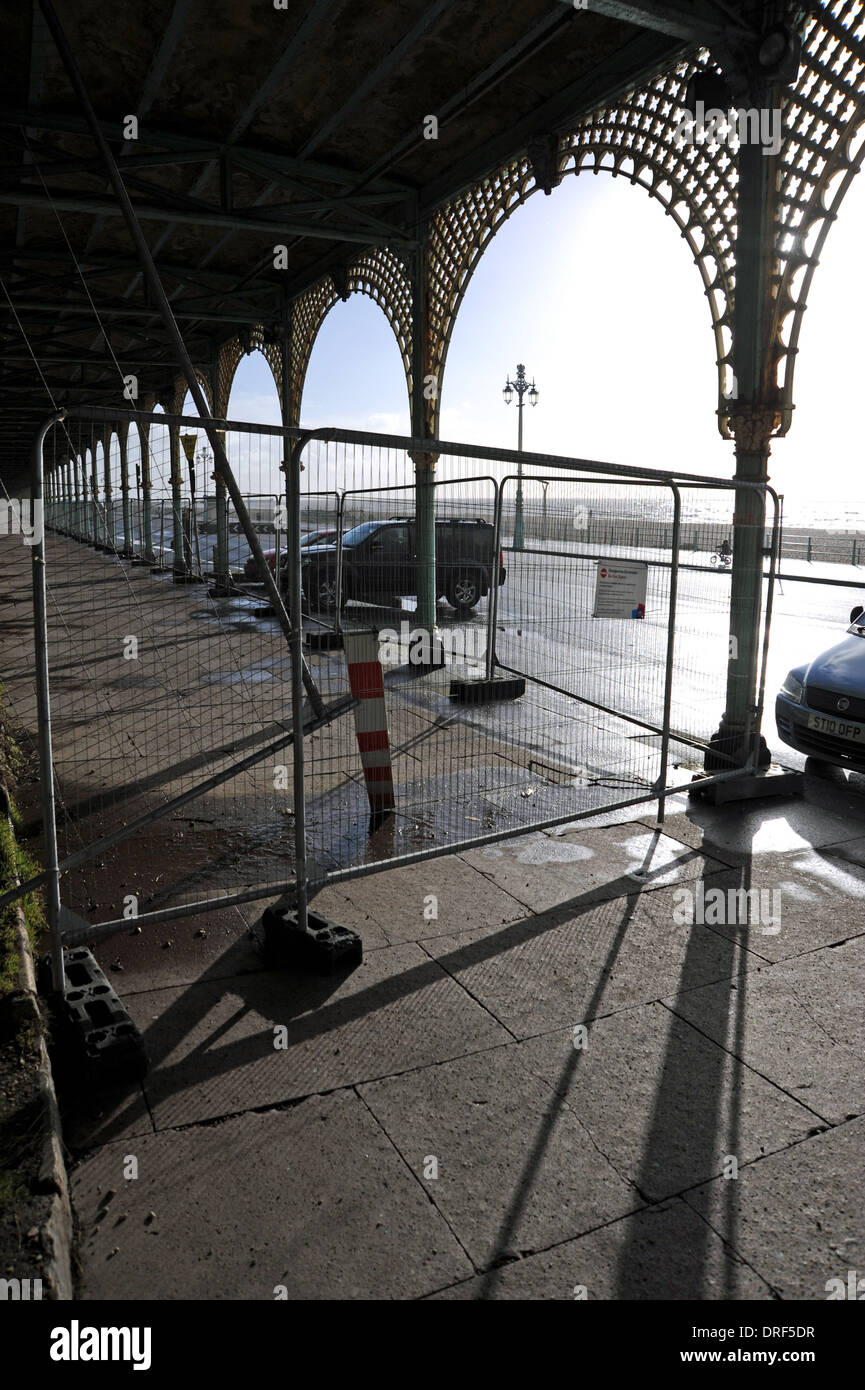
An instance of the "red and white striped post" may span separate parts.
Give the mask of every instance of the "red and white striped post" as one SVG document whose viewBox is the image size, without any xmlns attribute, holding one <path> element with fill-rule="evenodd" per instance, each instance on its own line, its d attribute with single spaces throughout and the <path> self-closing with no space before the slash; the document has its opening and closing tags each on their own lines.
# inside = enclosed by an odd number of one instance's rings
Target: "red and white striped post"
<svg viewBox="0 0 865 1390">
<path fill-rule="evenodd" d="M 381 662 L 379 658 L 378 631 L 344 632 L 344 642 L 351 692 L 359 701 L 354 711 L 357 739 L 371 811 L 378 816 L 395 808 L 394 787 Z"/>
</svg>

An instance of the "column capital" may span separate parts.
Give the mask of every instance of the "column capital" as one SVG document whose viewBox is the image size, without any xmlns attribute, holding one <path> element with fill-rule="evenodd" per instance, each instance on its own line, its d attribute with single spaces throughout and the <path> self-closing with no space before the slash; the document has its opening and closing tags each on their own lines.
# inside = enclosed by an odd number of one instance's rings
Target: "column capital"
<svg viewBox="0 0 865 1390">
<path fill-rule="evenodd" d="M 408 456 L 414 462 L 416 466 L 428 468 L 433 471 L 440 455 L 418 450 L 408 450 Z"/>
<path fill-rule="evenodd" d="M 775 405 L 744 403 L 732 403 L 728 411 L 729 427 L 738 449 L 746 453 L 769 455 L 771 439 L 782 424 L 782 412 L 780 406 Z"/>
</svg>

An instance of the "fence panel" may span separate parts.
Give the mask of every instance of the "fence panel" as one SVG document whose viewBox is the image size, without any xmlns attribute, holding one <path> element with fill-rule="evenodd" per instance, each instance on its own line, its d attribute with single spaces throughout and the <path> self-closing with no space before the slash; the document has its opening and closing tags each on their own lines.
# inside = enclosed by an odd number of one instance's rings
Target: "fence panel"
<svg viewBox="0 0 865 1390">
<path fill-rule="evenodd" d="M 194 481 L 169 432 L 197 422 L 150 415 L 132 497 L 104 497 L 103 425 L 80 416 L 53 431 L 54 459 L 77 458 L 75 497 L 51 505 L 59 526 L 49 554 L 48 630 L 65 904 L 92 922 L 226 906 L 274 895 L 306 861 L 312 886 L 644 801 L 691 780 L 723 710 L 729 653 L 731 574 L 711 559 L 715 544 L 732 535 L 733 487 L 573 461 L 335 430 L 312 440 L 295 431 L 224 422 L 226 448 L 253 532 L 279 580 L 284 531 L 298 525 L 303 586 L 290 622 L 307 638 L 305 665 L 290 651 L 280 607 L 262 603 L 261 578 L 247 564 L 252 540 L 198 451 Z M 346 656 L 338 642 L 311 644 L 315 633 L 376 632 L 396 802 L 392 816 L 371 818 L 361 754 L 372 746 L 354 727 Z M 431 490 L 436 526 L 436 629 L 418 625 L 416 499 L 420 486 Z M 452 688 L 510 671 L 525 677 L 526 691 L 518 700 L 462 702 Z M 283 467 L 292 446 L 304 454 L 297 509 Z M 292 740 L 292 701 L 303 674 L 305 737 Z M 319 580 L 333 566 L 335 590 Z M 514 544 L 519 509 L 524 540 Z"/>
</svg>

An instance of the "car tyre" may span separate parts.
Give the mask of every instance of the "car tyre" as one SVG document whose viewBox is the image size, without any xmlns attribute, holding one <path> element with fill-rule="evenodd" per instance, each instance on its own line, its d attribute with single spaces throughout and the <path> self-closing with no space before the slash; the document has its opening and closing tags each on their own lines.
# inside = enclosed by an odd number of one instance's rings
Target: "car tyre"
<svg viewBox="0 0 865 1390">
<path fill-rule="evenodd" d="M 468 615 L 476 606 L 481 597 L 481 583 L 478 575 L 469 571 L 464 571 L 457 574 L 451 581 L 446 592 L 447 600 L 460 616 Z"/>
<path fill-rule="evenodd" d="M 336 607 L 336 595 L 337 587 L 335 570 L 325 569 L 315 571 L 309 576 L 308 595 L 311 605 L 323 611 L 333 611 Z"/>
</svg>

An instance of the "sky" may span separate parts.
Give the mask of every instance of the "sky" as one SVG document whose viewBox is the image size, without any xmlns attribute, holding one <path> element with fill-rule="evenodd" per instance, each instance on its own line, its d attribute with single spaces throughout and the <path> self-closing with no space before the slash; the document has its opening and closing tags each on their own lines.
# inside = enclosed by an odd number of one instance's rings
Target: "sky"
<svg viewBox="0 0 865 1390">
<path fill-rule="evenodd" d="M 535 194 L 505 222 L 480 259 L 458 313 L 441 385 L 441 439 L 516 448 L 517 410 L 504 404 L 501 387 L 520 361 L 539 388 L 538 406 L 524 410 L 524 449 L 730 477 L 734 468 L 733 446 L 718 434 L 715 344 L 701 278 L 687 244 L 659 203 L 637 187 L 604 174 L 568 175 L 551 195 Z M 771 482 L 785 495 L 788 518 L 819 503 L 865 500 L 862 445 L 849 404 L 859 400 L 864 351 L 858 342 L 858 325 L 865 321 L 865 270 L 861 256 L 865 210 L 865 179 L 856 179 L 829 234 L 814 280 L 800 338 L 794 389 L 796 408 L 789 436 L 772 444 Z M 409 433 L 409 414 L 404 375 L 395 339 L 384 313 L 365 295 L 357 294 L 330 310 L 313 347 L 302 403 L 302 424 Z M 277 395 L 264 359 L 256 353 L 240 362 L 228 409 L 232 418 L 278 423 Z"/>
</svg>

